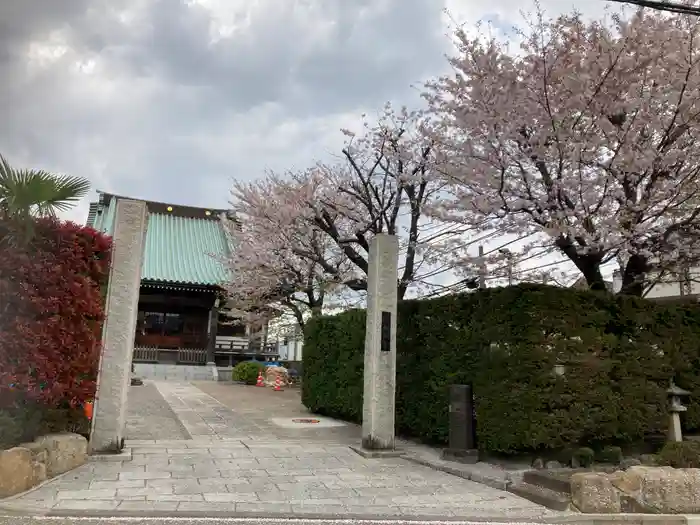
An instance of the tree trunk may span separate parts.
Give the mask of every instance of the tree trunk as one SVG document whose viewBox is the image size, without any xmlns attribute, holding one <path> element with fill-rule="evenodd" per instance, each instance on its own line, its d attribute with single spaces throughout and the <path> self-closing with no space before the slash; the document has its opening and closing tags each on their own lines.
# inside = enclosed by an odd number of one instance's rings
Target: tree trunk
<svg viewBox="0 0 700 525">
<path fill-rule="evenodd" d="M 292 312 L 298 324 L 303 331 L 305 323 L 302 311 L 298 305 L 288 300 L 282 303 L 289 308 Z"/>
<path fill-rule="evenodd" d="M 397 288 L 397 298 L 399 301 L 403 300 L 405 294 L 407 290 L 409 283 L 405 282 L 406 281 L 401 280 L 398 285 Z"/>
<path fill-rule="evenodd" d="M 604 279 L 600 270 L 600 258 L 596 256 L 584 256 L 579 259 L 579 262 L 573 261 L 583 274 L 586 279 L 589 289 L 596 291 L 608 291 Z"/>
<path fill-rule="evenodd" d="M 647 258 L 640 255 L 632 255 L 627 262 L 623 273 L 620 294 L 642 297 L 644 293 L 646 278 L 650 269 Z"/>
<path fill-rule="evenodd" d="M 590 290 L 599 291 L 606 291 L 607 289 L 600 268 L 602 259 L 602 255 L 597 253 L 583 255 L 579 254 L 571 239 L 564 237 L 560 237 L 556 242 L 557 247 L 572 261 L 581 272 L 586 280 Z"/>
<path fill-rule="evenodd" d="M 311 317 L 314 318 L 322 315 L 322 304 L 317 304 L 319 305 L 312 306 L 310 310 L 311 312 Z"/>
</svg>

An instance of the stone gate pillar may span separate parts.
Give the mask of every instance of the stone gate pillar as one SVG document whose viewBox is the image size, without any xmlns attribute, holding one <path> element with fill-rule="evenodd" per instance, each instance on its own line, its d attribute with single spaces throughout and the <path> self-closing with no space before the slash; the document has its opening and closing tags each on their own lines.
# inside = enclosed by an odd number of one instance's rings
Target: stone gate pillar
<svg viewBox="0 0 700 525">
<path fill-rule="evenodd" d="M 399 245 L 397 236 L 378 233 L 371 241 L 369 255 L 366 338 L 365 343 L 363 415 L 362 432 L 362 447 L 353 449 L 365 457 L 396 455 L 394 430 L 395 422 L 396 351 L 398 261 Z"/>
<path fill-rule="evenodd" d="M 117 199 L 106 308 L 106 318 L 103 329 L 102 344 L 97 383 L 97 389 L 89 445 L 91 453 L 119 452 L 123 447 L 128 392 L 131 375 L 131 367 L 137 316 L 147 219 L 147 204 L 142 201 Z"/>
</svg>

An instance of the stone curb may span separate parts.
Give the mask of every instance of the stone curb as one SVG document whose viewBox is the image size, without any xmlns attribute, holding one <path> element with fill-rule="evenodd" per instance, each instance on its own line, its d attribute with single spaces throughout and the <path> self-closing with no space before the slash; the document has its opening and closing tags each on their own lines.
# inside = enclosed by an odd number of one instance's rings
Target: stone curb
<svg viewBox="0 0 700 525">
<path fill-rule="evenodd" d="M 456 517 L 424 515 L 420 516 L 404 515 L 389 515 L 298 513 L 266 513 L 262 518 L 259 513 L 249 512 L 185 511 L 132 511 L 102 510 L 98 511 L 52 510 L 35 508 L 28 506 L 8 506 L 0 503 L 0 515 L 19 516 L 38 516 L 46 518 L 144 518 L 148 519 L 163 518 L 218 519 L 263 520 L 267 521 L 278 520 L 312 521 L 345 520 L 356 522 L 396 522 L 487 523 L 495 525 L 502 524 L 585 525 L 697 525 L 700 521 L 700 515 L 664 515 L 630 514 L 611 515 L 607 514 L 581 514 L 557 517 L 521 518 L 510 518 L 506 516 L 475 517 L 463 516 Z"/>
<path fill-rule="evenodd" d="M 694 515 L 634 514 L 579 514 L 567 516 L 543 518 L 542 523 L 550 524 L 573 525 L 602 525 L 604 524 L 615 525 L 686 525 L 698 523 Z"/>
<path fill-rule="evenodd" d="M 125 447 L 120 453 L 116 454 L 96 454 L 88 456 L 88 462 L 113 462 L 130 461 L 133 459 L 132 448 Z"/>
<path fill-rule="evenodd" d="M 506 491 L 508 486 L 514 481 L 507 473 L 505 477 L 495 476 L 491 476 L 485 473 L 471 471 L 463 465 L 462 469 L 448 465 L 444 465 L 409 453 L 400 457 L 417 464 L 421 465 L 478 483 L 500 490 Z"/>
<path fill-rule="evenodd" d="M 593 525 L 606 524 L 645 525 L 700 525 L 700 515 L 673 515 L 651 514 L 585 514 L 577 513 L 568 516 L 544 517 L 534 520 L 528 520 L 549 524 Z M 518 481 L 520 474 L 504 472 L 505 477 L 498 476 L 470 470 L 469 466 L 459 464 L 461 467 L 447 465 L 406 452 L 401 458 L 421 465 L 500 490 L 507 491 L 513 483 Z"/>
</svg>

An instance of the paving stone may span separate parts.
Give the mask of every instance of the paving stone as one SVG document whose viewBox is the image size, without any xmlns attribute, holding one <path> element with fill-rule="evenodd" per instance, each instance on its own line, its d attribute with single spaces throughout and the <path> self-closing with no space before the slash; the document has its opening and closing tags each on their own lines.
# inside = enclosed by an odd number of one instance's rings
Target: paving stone
<svg viewBox="0 0 700 525">
<path fill-rule="evenodd" d="M 146 465 L 146 471 L 156 471 L 179 472 L 188 474 L 191 476 L 193 476 L 195 472 L 195 465 L 189 464 L 167 463 L 163 465 Z"/>
<path fill-rule="evenodd" d="M 391 498 L 393 504 L 400 506 L 432 506 L 440 504 L 440 501 L 433 496 L 427 495 L 421 495 L 420 497 L 408 496 L 400 496 Z"/>
<path fill-rule="evenodd" d="M 296 491 L 305 489 L 307 490 L 311 490 L 315 489 L 320 490 L 327 489 L 327 486 L 320 482 L 309 481 L 305 483 L 298 482 L 288 483 L 277 483 L 276 486 L 282 491 Z"/>
<path fill-rule="evenodd" d="M 153 488 L 140 487 L 136 488 L 124 488 L 116 490 L 116 499 L 124 499 L 130 497 L 145 497 L 149 494 L 153 493 Z"/>
<path fill-rule="evenodd" d="M 51 485 L 45 485 L 26 493 L 23 497 L 34 499 L 48 499 L 55 498 L 58 489 Z"/>
<path fill-rule="evenodd" d="M 205 501 L 215 503 L 223 502 L 224 503 L 251 502 L 260 501 L 256 493 L 233 493 L 225 492 L 223 493 L 204 493 L 203 496 Z"/>
<path fill-rule="evenodd" d="M 262 515 L 266 513 L 292 513 L 292 505 L 289 503 L 271 503 L 262 501 L 264 502 L 250 503 L 236 503 L 236 512 L 246 512 L 255 513 L 258 515 Z"/>
<path fill-rule="evenodd" d="M 456 517 L 457 515 L 454 510 L 444 505 L 438 506 L 404 506 L 399 508 L 401 515 L 408 516 L 431 516 Z"/>
<path fill-rule="evenodd" d="M 246 469 L 254 470 L 258 468 L 266 469 L 266 467 L 260 463 L 254 458 L 248 459 L 213 459 L 213 466 L 223 470 Z"/>
<path fill-rule="evenodd" d="M 141 502 L 131 501 L 123 501 L 118 505 L 117 510 L 122 511 L 127 511 L 131 512 L 144 510 L 160 512 L 167 512 L 176 511 L 179 504 L 179 502 L 150 501 L 146 504 Z"/>
<path fill-rule="evenodd" d="M 317 514 L 334 515 L 338 517 L 344 517 L 348 512 L 347 507 L 340 505 L 327 505 L 307 504 L 301 503 L 303 504 L 292 504 L 292 512 L 302 514 Z"/>
<path fill-rule="evenodd" d="M 251 480 L 256 478 L 232 477 L 222 477 L 220 478 L 208 478 L 210 479 L 223 479 L 227 485 L 234 486 L 243 485 L 252 486 L 254 483 L 251 482 Z M 266 483 L 259 482 L 261 485 L 265 485 Z"/>
<path fill-rule="evenodd" d="M 180 485 L 175 485 L 173 488 L 172 493 L 178 495 L 200 494 L 206 491 L 206 487 L 199 484 L 196 480 L 192 480 L 192 481 L 186 484 Z M 222 484 L 222 489 L 226 488 Z"/>
<path fill-rule="evenodd" d="M 262 479 L 274 484 L 276 480 L 281 480 L 285 478 L 283 482 L 287 481 L 288 482 L 293 481 L 293 477 L 289 476 L 275 476 L 265 470 L 259 469 L 252 470 L 250 469 L 241 469 L 235 470 L 223 470 L 217 471 L 222 478 L 240 478 L 242 477 L 252 479 Z"/>
<path fill-rule="evenodd" d="M 201 492 L 229 492 L 229 486 L 225 480 L 221 478 L 202 478 L 197 480 Z"/>
<path fill-rule="evenodd" d="M 89 488 L 92 490 L 98 490 L 102 489 L 107 490 L 115 490 L 127 488 L 131 488 L 146 487 L 146 480 L 122 480 L 120 481 L 91 481 Z"/>
<path fill-rule="evenodd" d="M 236 512 L 237 503 L 232 503 L 218 502 L 214 504 L 211 502 L 205 502 L 180 502 L 177 508 L 178 512 L 209 512 L 213 511 L 220 512 Z"/>
<path fill-rule="evenodd" d="M 110 501 L 106 500 L 62 500 L 52 507 L 53 509 L 74 510 L 112 510 L 116 509 L 120 502 L 114 500 Z"/>
<path fill-rule="evenodd" d="M 116 490 L 59 490 L 56 494 L 56 499 L 61 500 L 67 499 L 90 500 L 95 500 L 114 499 L 117 492 Z"/>
<path fill-rule="evenodd" d="M 346 507 L 347 514 L 377 516 L 402 516 L 403 514 L 400 508 L 397 506 L 357 505 L 357 506 L 352 505 Z"/>
<path fill-rule="evenodd" d="M 141 472 L 139 471 L 135 472 L 127 471 L 119 473 L 119 480 L 131 480 L 136 479 L 140 480 L 163 479 L 171 478 L 173 473 L 166 471 L 155 471 Z"/>
<path fill-rule="evenodd" d="M 203 497 L 201 493 L 199 494 L 160 494 L 152 493 L 147 496 L 147 501 L 179 502 L 199 502 L 203 501 Z"/>
</svg>

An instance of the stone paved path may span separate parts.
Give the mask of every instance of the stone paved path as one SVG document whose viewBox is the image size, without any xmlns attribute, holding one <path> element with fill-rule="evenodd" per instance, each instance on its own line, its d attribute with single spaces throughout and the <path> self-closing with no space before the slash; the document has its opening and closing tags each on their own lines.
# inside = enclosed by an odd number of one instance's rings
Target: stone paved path
<svg viewBox="0 0 700 525">
<path fill-rule="evenodd" d="M 92 462 L 18 498 L 2 503 L 16 509 L 32 509 L 36 512 L 99 511 L 145 515 L 152 513 L 231 512 L 261 516 L 284 515 L 310 516 L 322 514 L 328 516 L 467 518 L 503 517 L 532 519 L 554 513 L 514 495 L 400 459 L 365 459 L 350 450 L 346 442 L 358 427 L 347 425 L 302 431 L 269 421 L 265 410 L 253 403 L 257 398 L 263 404 L 293 398 L 291 394 L 276 398 L 267 391 L 258 393 L 250 387 L 227 385 L 216 386 L 239 394 L 239 410 L 231 409 L 190 383 L 156 383 L 157 387 L 193 439 L 157 440 L 131 440 L 132 460 L 116 462 Z M 345 428 L 347 434 L 337 433 L 336 428 Z M 256 413 L 255 417 L 244 417 L 245 412 Z"/>
<path fill-rule="evenodd" d="M 128 406 L 126 428 L 126 440 L 141 439 L 189 439 L 189 436 L 182 423 L 170 406 L 164 399 L 154 384 L 149 383 L 139 386 L 131 386 L 128 395 Z"/>
</svg>

